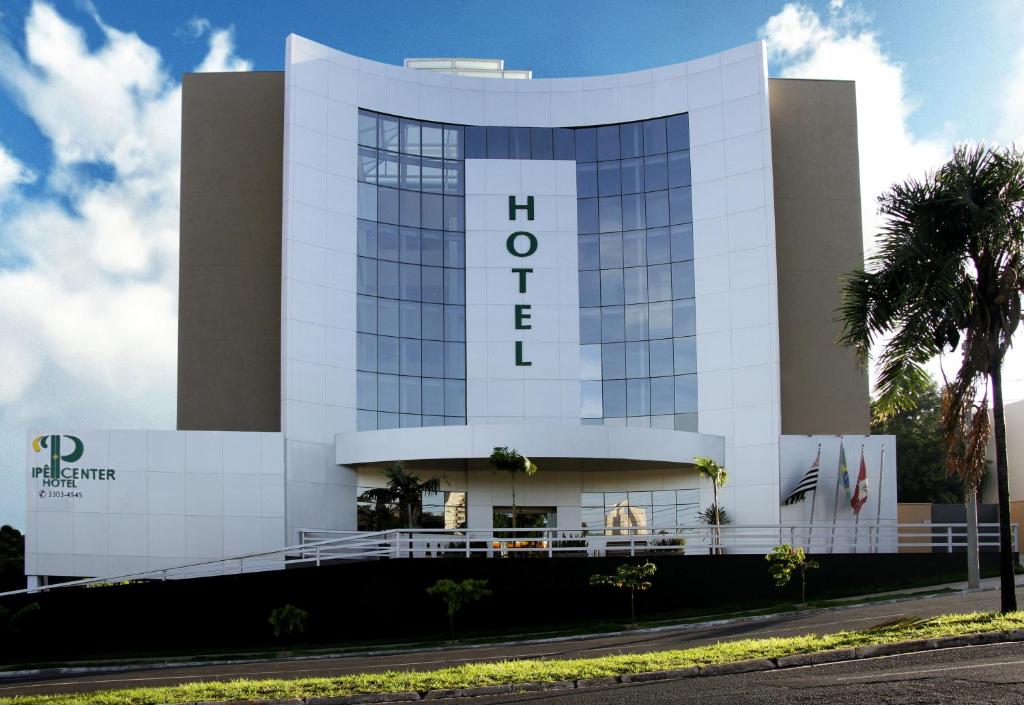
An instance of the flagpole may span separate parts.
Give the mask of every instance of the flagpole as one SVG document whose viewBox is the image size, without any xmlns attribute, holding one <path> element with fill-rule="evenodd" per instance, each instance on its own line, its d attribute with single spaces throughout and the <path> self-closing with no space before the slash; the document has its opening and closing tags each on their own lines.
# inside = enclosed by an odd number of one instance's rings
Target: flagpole
<svg viewBox="0 0 1024 705">
<path fill-rule="evenodd" d="M 839 486 L 841 478 L 837 477 L 836 482 L 834 505 L 829 553 L 834 553 L 834 547 L 836 530 L 836 526 L 838 519 L 839 493 Z M 842 456 L 842 438 L 840 435 L 840 463 Z"/>
<path fill-rule="evenodd" d="M 859 553 L 859 527 L 860 511 L 861 506 L 855 511 L 855 521 L 854 544 L 854 553 Z M 864 444 L 862 444 L 861 457 L 861 462 L 864 463 Z M 859 472 L 858 474 L 858 486 L 859 484 Z"/>
<path fill-rule="evenodd" d="M 813 529 L 814 513 L 816 502 L 818 485 L 820 481 L 820 476 L 821 472 L 820 461 L 821 445 L 819 442 L 818 446 L 817 455 L 815 463 L 818 467 L 818 475 L 815 481 L 815 486 L 813 490 L 810 518 L 810 525 L 808 531 L 807 549 L 810 553 L 813 539 Z"/>
<path fill-rule="evenodd" d="M 880 458 L 879 483 L 877 490 L 878 498 L 876 520 L 876 553 L 880 552 L 881 534 L 881 519 L 882 497 L 881 493 L 882 485 L 882 480 L 884 472 L 884 458 L 885 444 L 883 443 L 881 447 Z"/>
</svg>

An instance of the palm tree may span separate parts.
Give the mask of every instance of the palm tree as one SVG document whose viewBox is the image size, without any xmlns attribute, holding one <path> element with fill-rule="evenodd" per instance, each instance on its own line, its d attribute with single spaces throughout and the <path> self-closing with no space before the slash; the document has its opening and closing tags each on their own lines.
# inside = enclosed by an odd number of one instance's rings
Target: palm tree
<svg viewBox="0 0 1024 705">
<path fill-rule="evenodd" d="M 400 515 L 406 516 L 408 528 L 418 528 L 423 493 L 432 493 L 440 491 L 440 479 L 438 475 L 422 482 L 419 476 L 404 472 L 403 464 L 397 462 L 383 472 L 388 479 L 386 487 L 367 490 L 360 497 L 360 501 L 373 502 L 378 506 L 397 503 Z"/>
<path fill-rule="evenodd" d="M 728 475 L 726 469 L 713 459 L 705 457 L 694 457 L 694 464 L 700 477 L 708 480 L 712 483 L 713 495 L 713 505 L 705 510 L 710 512 L 710 518 L 714 527 L 713 553 L 721 554 L 720 541 L 720 528 L 723 522 L 724 512 L 719 502 L 718 489 L 726 484 Z"/>
<path fill-rule="evenodd" d="M 845 278 L 841 314 L 844 327 L 839 342 L 854 347 L 863 363 L 870 359 L 872 346 L 880 337 L 888 337 L 878 358 L 877 409 L 882 417 L 913 408 L 913 396 L 930 382 L 924 364 L 945 351 L 962 350 L 963 362 L 951 386 L 952 408 L 965 408 L 981 382 L 991 384 L 999 503 L 1002 611 L 1016 610 L 1010 526 L 1006 444 L 1001 375 L 1002 362 L 1021 319 L 1021 295 L 1024 284 L 1024 156 L 1016 149 L 957 145 L 950 161 L 922 180 L 911 179 L 893 186 L 879 198 L 881 212 L 886 219 L 876 249 L 865 270 L 853 272 Z"/>
<path fill-rule="evenodd" d="M 495 447 L 489 458 L 489 462 L 492 468 L 509 472 L 512 478 L 512 528 L 515 529 L 517 525 L 517 513 L 515 487 L 515 476 L 520 473 L 531 476 L 537 472 L 538 468 L 529 458 L 520 454 L 517 450 L 506 447 Z"/>
</svg>

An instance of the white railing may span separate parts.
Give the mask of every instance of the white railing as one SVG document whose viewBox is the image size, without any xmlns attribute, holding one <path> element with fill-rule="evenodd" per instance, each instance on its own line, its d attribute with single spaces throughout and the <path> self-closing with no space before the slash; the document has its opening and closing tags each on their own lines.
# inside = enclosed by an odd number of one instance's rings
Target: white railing
<svg viewBox="0 0 1024 705">
<path fill-rule="evenodd" d="M 70 587 L 87 587 L 139 581 L 153 581 L 256 572 L 347 561 L 449 557 L 508 557 L 520 554 L 537 556 L 622 557 L 665 555 L 751 554 L 764 553 L 782 543 L 801 546 L 815 554 L 918 552 L 925 553 L 962 551 L 966 549 L 966 523 L 884 524 L 808 523 L 709 526 L 695 525 L 662 527 L 474 529 L 398 529 L 375 532 L 300 530 L 300 544 L 274 550 L 114 576 L 78 580 L 1 593 L 0 597 Z M 979 547 L 983 550 L 999 550 L 998 523 L 979 524 Z M 1012 526 L 1013 551 L 1018 551 L 1018 525 Z"/>
</svg>

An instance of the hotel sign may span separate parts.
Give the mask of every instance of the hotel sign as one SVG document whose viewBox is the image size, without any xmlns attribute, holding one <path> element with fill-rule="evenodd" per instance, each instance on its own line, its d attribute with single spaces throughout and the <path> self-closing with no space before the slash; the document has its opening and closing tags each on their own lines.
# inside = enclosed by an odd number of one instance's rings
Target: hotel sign
<svg viewBox="0 0 1024 705">
<path fill-rule="evenodd" d="M 79 483 L 83 481 L 116 481 L 116 470 L 112 468 L 83 467 L 76 465 L 82 458 L 85 452 L 85 442 L 77 436 L 62 434 L 38 435 L 30 442 L 38 463 L 30 468 L 30 475 L 41 489 L 37 492 L 39 497 L 80 498 L 82 493 Z"/>
<path fill-rule="evenodd" d="M 526 258 L 533 256 L 538 250 L 538 241 L 535 235 L 525 230 L 518 230 L 510 234 L 506 241 L 506 247 L 509 253 L 515 257 Z M 527 221 L 533 221 L 535 214 L 535 200 L 533 195 L 527 196 L 526 204 L 518 204 L 515 196 L 508 195 L 509 220 L 515 223 L 520 211 L 525 211 Z M 532 308 L 530 304 L 516 303 L 514 307 L 514 330 L 531 330 L 532 326 L 529 322 Z M 517 278 L 519 294 L 526 294 L 528 289 L 528 275 L 534 272 L 533 268 L 519 267 L 510 269 Z M 530 366 L 533 364 L 526 357 L 523 340 L 515 340 L 515 366 Z"/>
</svg>

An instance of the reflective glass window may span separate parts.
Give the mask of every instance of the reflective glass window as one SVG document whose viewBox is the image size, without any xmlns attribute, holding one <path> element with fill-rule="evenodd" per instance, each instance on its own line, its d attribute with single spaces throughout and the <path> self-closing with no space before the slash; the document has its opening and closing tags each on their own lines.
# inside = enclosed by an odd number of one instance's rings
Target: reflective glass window
<svg viewBox="0 0 1024 705">
<path fill-rule="evenodd" d="M 621 158 L 625 158 L 641 156 L 643 153 L 642 125 L 640 122 L 623 124 L 619 126 Z"/>
<path fill-rule="evenodd" d="M 360 145 L 371 147 L 376 147 L 378 143 L 377 138 L 377 118 L 375 114 L 366 111 L 360 110 L 358 121 L 358 141 Z"/>
<path fill-rule="evenodd" d="M 378 312 L 378 334 L 397 337 L 400 333 L 400 310 L 399 301 L 392 299 L 379 299 L 377 308 Z"/>
<path fill-rule="evenodd" d="M 600 265 L 602 269 L 619 268 L 623 267 L 622 238 L 622 234 L 618 232 L 609 232 L 607 233 L 601 233 L 599 237 L 600 247 Z"/>
<path fill-rule="evenodd" d="M 387 413 L 379 412 L 377 415 L 377 428 L 381 430 L 394 429 L 399 427 L 399 415 L 396 413 Z"/>
<path fill-rule="evenodd" d="M 402 154 L 400 158 L 400 188 L 410 190 L 419 190 L 421 187 L 420 170 L 421 161 L 419 157 Z"/>
<path fill-rule="evenodd" d="M 378 409 L 387 412 L 397 413 L 399 409 L 399 376 L 392 374 L 382 374 L 378 376 Z"/>
<path fill-rule="evenodd" d="M 446 195 L 444 198 L 444 217 L 443 230 L 464 231 L 464 201 L 463 197 Z"/>
<path fill-rule="evenodd" d="M 380 259 L 394 261 L 399 260 L 400 249 L 399 228 L 395 225 L 381 223 L 377 227 L 377 255 Z"/>
<path fill-rule="evenodd" d="M 445 340 L 450 341 L 465 341 L 465 306 L 447 305 L 444 307 L 445 327 Z"/>
<path fill-rule="evenodd" d="M 389 188 L 398 188 L 399 184 L 399 156 L 398 154 L 381 151 L 377 153 L 378 157 L 377 172 L 377 184 Z"/>
<path fill-rule="evenodd" d="M 357 222 L 357 255 L 365 257 L 377 257 L 377 223 L 373 221 L 359 219 Z"/>
<path fill-rule="evenodd" d="M 400 238 L 399 261 L 409 263 L 420 263 L 420 232 L 419 228 L 404 227 L 400 227 Z"/>
<path fill-rule="evenodd" d="M 421 308 L 422 316 L 422 335 L 424 339 L 437 340 L 444 340 L 443 306 L 439 303 L 423 303 Z"/>
<path fill-rule="evenodd" d="M 363 333 L 357 333 L 357 370 L 374 371 L 377 369 L 377 336 Z"/>
<path fill-rule="evenodd" d="M 421 126 L 421 154 L 425 157 L 442 157 L 444 153 L 443 134 L 443 128 L 441 124 L 423 122 Z"/>
<path fill-rule="evenodd" d="M 694 264 L 691 260 L 682 262 L 676 262 L 672 264 L 672 297 L 679 299 L 686 299 L 695 297 L 694 272 Z"/>
<path fill-rule="evenodd" d="M 357 186 L 357 213 L 358 217 L 371 220 L 376 220 L 377 208 L 377 189 L 371 184 L 359 182 Z"/>
<path fill-rule="evenodd" d="M 399 298 L 399 283 L 398 264 L 394 262 L 379 260 L 377 262 L 378 279 L 377 286 L 379 296 L 396 299 Z"/>
<path fill-rule="evenodd" d="M 575 130 L 575 140 L 576 158 L 577 162 L 592 162 L 597 160 L 596 141 L 596 128 L 583 128 Z"/>
<path fill-rule="evenodd" d="M 624 300 L 626 304 L 631 304 L 646 303 L 648 299 L 648 292 L 647 271 L 647 267 L 632 267 L 623 269 L 624 295 Z"/>
<path fill-rule="evenodd" d="M 689 151 L 670 152 L 668 159 L 669 187 L 677 187 L 690 186 L 691 182 L 690 161 L 690 155 Z"/>
<path fill-rule="evenodd" d="M 602 336 L 602 330 L 601 309 L 598 307 L 580 309 L 580 343 L 600 343 Z"/>
<path fill-rule="evenodd" d="M 623 279 L 623 273 L 621 269 L 608 269 L 606 270 L 601 270 L 601 299 L 602 305 L 622 305 L 624 302 Z"/>
<path fill-rule="evenodd" d="M 622 230 L 622 219 L 621 196 L 599 197 L 599 228 L 601 233 Z"/>
<path fill-rule="evenodd" d="M 400 327 L 399 334 L 403 337 L 420 339 L 421 335 L 421 315 L 420 302 L 402 301 L 400 304 Z"/>
<path fill-rule="evenodd" d="M 690 187 L 683 187 L 669 190 L 669 199 L 670 221 L 672 224 L 693 222 Z"/>
<path fill-rule="evenodd" d="M 619 159 L 620 154 L 619 133 L 619 129 L 617 125 L 597 127 L 597 157 L 599 161 L 614 160 Z"/>
<path fill-rule="evenodd" d="M 644 139 L 644 152 L 648 155 L 664 153 L 667 151 L 666 140 L 666 120 L 663 118 L 648 120 L 643 122 Z"/>
<path fill-rule="evenodd" d="M 444 415 L 444 379 L 423 377 L 421 385 L 421 409 L 424 414 L 439 415 Z"/>
<path fill-rule="evenodd" d="M 688 114 L 685 113 L 667 118 L 667 147 L 668 151 L 672 151 L 689 149 L 689 123 Z"/>
<path fill-rule="evenodd" d="M 552 159 L 553 155 L 553 145 L 552 130 L 549 128 L 531 128 L 531 153 L 533 159 L 548 160 Z"/>
<path fill-rule="evenodd" d="M 444 193 L 447 195 L 462 195 L 464 192 L 464 162 L 444 161 Z"/>
<path fill-rule="evenodd" d="M 377 368 L 380 373 L 397 374 L 400 368 L 399 338 L 387 336 L 377 336 Z M 394 409 L 382 409 L 389 411 Z"/>
<path fill-rule="evenodd" d="M 693 229 L 691 224 L 679 224 L 671 226 L 671 252 L 673 261 L 693 260 Z"/>
<path fill-rule="evenodd" d="M 603 415 L 602 392 L 602 382 L 598 381 L 585 381 L 580 384 L 581 392 L 581 418 L 601 418 Z"/>
<path fill-rule="evenodd" d="M 377 295 L 377 276 L 376 261 L 369 258 L 358 257 L 357 260 L 357 292 L 361 294 L 373 295 Z"/>
<path fill-rule="evenodd" d="M 629 379 L 627 382 L 627 416 L 643 416 L 651 413 L 650 409 L 651 407 L 650 379 L 646 378 L 640 379 Z"/>
<path fill-rule="evenodd" d="M 376 184 L 377 182 L 377 153 L 375 149 L 363 147 L 360 146 L 357 163 L 357 177 L 359 181 Z"/>
<path fill-rule="evenodd" d="M 402 428 L 421 427 L 421 417 L 417 414 L 410 414 L 402 413 L 400 416 L 400 427 Z"/>
<path fill-rule="evenodd" d="M 556 128 L 553 130 L 554 152 L 554 158 L 560 160 L 575 160 L 575 153 L 574 140 L 575 142 L 574 130 L 566 128 Z"/>
<path fill-rule="evenodd" d="M 647 231 L 647 260 L 648 264 L 654 264 L 667 263 L 671 260 L 670 245 L 670 233 L 667 227 L 649 228 Z"/>
<path fill-rule="evenodd" d="M 622 226 L 624 230 L 637 230 L 642 229 L 646 226 L 645 211 L 645 198 L 644 194 L 631 194 L 622 196 Z"/>
<path fill-rule="evenodd" d="M 577 163 L 576 167 L 577 181 L 576 179 L 577 191 L 577 198 L 589 198 L 598 196 L 597 167 L 597 163 Z"/>
<path fill-rule="evenodd" d="M 444 376 L 444 342 L 433 340 L 423 340 L 421 350 L 421 368 L 423 377 L 436 377 L 440 378 Z M 435 411 L 426 411 L 423 413 L 443 413 L 443 408 Z"/>
<path fill-rule="evenodd" d="M 678 337 L 695 335 L 695 307 L 693 299 L 680 299 L 673 302 L 673 334 Z"/>
<path fill-rule="evenodd" d="M 649 335 L 648 328 L 648 304 L 634 304 L 625 306 L 625 339 L 628 341 L 647 340 Z"/>
<path fill-rule="evenodd" d="M 600 306 L 601 302 L 600 295 L 600 273 L 597 271 L 584 270 L 579 272 L 579 287 L 580 307 Z"/>
<path fill-rule="evenodd" d="M 358 431 L 377 430 L 377 412 L 358 409 L 356 418 L 357 424 L 356 430 Z"/>
<path fill-rule="evenodd" d="M 487 127 L 487 157 L 493 159 L 505 159 L 509 158 L 509 136 L 507 127 Z"/>
<path fill-rule="evenodd" d="M 692 413 L 675 414 L 675 430 L 679 431 L 698 432 L 698 414 L 694 412 Z M 693 523 L 691 521 L 687 523 Z"/>
<path fill-rule="evenodd" d="M 421 341 L 419 340 L 401 338 L 400 341 L 400 373 L 404 375 L 414 375 L 419 376 L 421 373 Z"/>
<path fill-rule="evenodd" d="M 459 380 L 447 379 L 445 382 L 445 416 L 460 417 L 466 414 L 465 404 L 466 389 L 464 380 Z"/>
<path fill-rule="evenodd" d="M 399 152 L 399 122 L 397 118 L 381 115 L 378 118 L 379 133 L 378 138 L 378 147 L 392 152 Z"/>
<path fill-rule="evenodd" d="M 648 227 L 661 227 L 669 225 L 669 216 L 668 191 L 659 191 L 645 194 L 646 204 L 646 218 Z"/>
<path fill-rule="evenodd" d="M 509 158 L 527 160 L 531 158 L 531 141 L 530 128 L 526 127 L 508 127 L 509 141 Z"/>
<path fill-rule="evenodd" d="M 377 333 L 377 297 L 362 295 L 357 295 L 357 330 L 361 332 L 372 333 Z"/>
<path fill-rule="evenodd" d="M 456 269 L 444 268 L 444 303 L 449 304 L 465 304 L 465 271 L 461 269 Z"/>
<path fill-rule="evenodd" d="M 408 226 L 419 227 L 421 222 L 420 217 L 420 203 L 421 193 L 414 191 L 406 191 L 400 191 L 400 224 Z"/>
<path fill-rule="evenodd" d="M 674 372 L 674 359 L 673 342 L 670 338 L 660 340 L 652 340 L 649 342 L 650 360 L 650 373 L 652 377 L 665 377 L 670 380 Z"/>
<path fill-rule="evenodd" d="M 594 233 L 599 232 L 598 209 L 598 199 L 594 198 L 582 198 L 577 200 L 577 229 L 579 233 Z"/>
<path fill-rule="evenodd" d="M 625 343 L 626 357 L 626 374 L 627 378 L 650 377 L 649 350 L 649 345 L 648 341 L 633 341 Z"/>
<path fill-rule="evenodd" d="M 620 164 L 621 172 L 621 186 L 623 194 L 634 193 L 639 193 L 644 191 L 644 164 L 641 158 L 623 159 Z"/>
<path fill-rule="evenodd" d="M 426 229 L 420 231 L 421 247 L 421 261 L 424 265 L 441 266 L 444 264 L 443 232 L 439 230 Z"/>
<path fill-rule="evenodd" d="M 697 376 L 692 374 L 675 377 L 675 401 L 677 413 L 686 412 L 693 412 L 697 411 Z"/>
<path fill-rule="evenodd" d="M 423 158 L 421 164 L 421 187 L 424 192 L 429 193 L 441 194 L 444 190 L 444 162 L 440 159 Z"/>
<path fill-rule="evenodd" d="M 403 119 L 400 122 L 401 131 L 400 150 L 403 154 L 421 155 L 421 140 L 420 125 L 418 121 Z"/>
<path fill-rule="evenodd" d="M 619 165 L 619 161 L 609 161 L 597 163 L 598 179 L 598 195 L 605 196 L 618 195 L 621 191 L 621 187 Z"/>
<path fill-rule="evenodd" d="M 626 376 L 625 353 L 625 343 L 619 342 L 614 343 L 602 343 L 602 377 L 604 380 L 615 379 L 624 379 Z"/>
<path fill-rule="evenodd" d="M 420 266 L 413 264 L 402 264 L 400 272 L 400 298 L 407 300 L 417 301 L 421 300 L 421 291 Z"/>
<path fill-rule="evenodd" d="M 668 301 L 649 304 L 649 330 L 651 339 L 670 338 L 673 333 L 672 302 Z"/>
<path fill-rule="evenodd" d="M 674 414 L 674 378 L 670 376 L 664 376 L 662 377 L 655 377 L 651 379 L 650 391 L 651 395 L 651 415 Z"/>
<path fill-rule="evenodd" d="M 445 232 L 444 237 L 444 265 L 447 267 L 465 267 L 465 237 L 463 232 Z"/>
<path fill-rule="evenodd" d="M 465 378 L 466 374 L 465 344 L 460 342 L 445 342 L 445 376 L 448 378 L 454 378 L 458 379 Z"/>
<path fill-rule="evenodd" d="M 591 270 L 600 268 L 600 258 L 599 235 L 595 234 L 578 235 L 578 266 L 580 270 Z"/>
<path fill-rule="evenodd" d="M 626 417 L 626 385 L 625 380 L 617 380 L 607 381 L 603 381 L 603 414 L 605 418 Z"/>
<path fill-rule="evenodd" d="M 601 316 L 601 326 L 602 330 L 601 339 L 604 342 L 620 342 L 624 340 L 624 306 L 604 306 L 600 308 Z"/>
<path fill-rule="evenodd" d="M 650 301 L 663 301 L 672 299 L 671 272 L 671 265 L 652 265 L 648 267 L 648 291 Z"/>
<path fill-rule="evenodd" d="M 482 159 L 487 157 L 487 136 L 485 127 L 469 126 L 465 128 L 464 136 L 465 138 L 465 159 Z"/>
<path fill-rule="evenodd" d="M 587 345 L 581 345 L 580 374 L 581 380 L 600 380 L 602 371 L 601 366 L 601 345 L 595 344 L 589 344 Z"/>
<path fill-rule="evenodd" d="M 646 265 L 646 232 L 642 230 L 626 231 L 622 234 L 623 242 L 623 266 L 628 267 Z"/>
<path fill-rule="evenodd" d="M 421 196 L 421 227 L 440 230 L 444 227 L 443 210 L 443 197 L 439 194 L 423 193 Z"/>
<path fill-rule="evenodd" d="M 464 129 L 462 126 L 444 125 L 444 158 L 447 159 L 459 160 L 463 159 L 463 141 Z"/>
<path fill-rule="evenodd" d="M 667 160 L 664 155 L 649 156 L 644 158 L 644 176 L 645 190 L 649 192 L 653 191 L 668 189 L 668 181 Z"/>
<path fill-rule="evenodd" d="M 693 374 L 697 372 L 696 359 L 696 346 L 694 337 L 674 338 L 674 369 L 676 374 Z"/>
<path fill-rule="evenodd" d="M 391 188 L 379 188 L 377 191 L 377 219 L 379 223 L 399 224 L 399 190 Z"/>
</svg>

